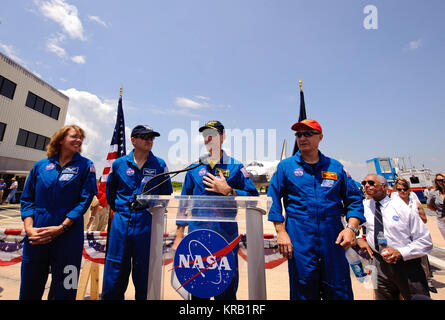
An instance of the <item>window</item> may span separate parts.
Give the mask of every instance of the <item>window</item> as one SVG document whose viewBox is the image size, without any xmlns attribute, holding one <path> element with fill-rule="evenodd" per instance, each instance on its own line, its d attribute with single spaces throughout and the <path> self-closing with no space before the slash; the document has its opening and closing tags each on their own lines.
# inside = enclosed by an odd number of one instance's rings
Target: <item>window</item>
<svg viewBox="0 0 445 320">
<path fill-rule="evenodd" d="M 58 119 L 60 112 L 60 108 L 48 101 L 40 97 L 29 91 L 25 105 L 26 106 L 37 111 L 50 117 L 56 120 L 58 120 Z"/>
<path fill-rule="evenodd" d="M 41 98 L 37 96 L 36 99 L 35 107 L 34 109 L 39 112 L 42 113 L 43 113 L 43 110 L 45 101 Z"/>
<path fill-rule="evenodd" d="M 45 101 L 44 105 L 43 114 L 44 114 L 48 116 L 50 116 L 51 115 L 52 105 L 50 102 L 46 101 Z"/>
<path fill-rule="evenodd" d="M 16 144 L 22 146 L 26 146 L 26 142 L 28 134 L 28 131 L 21 129 L 19 129 L 19 132 Z"/>
<path fill-rule="evenodd" d="M 50 138 L 22 129 L 19 129 L 19 133 L 18 135 L 16 144 L 22 146 L 45 151 L 46 147 L 50 140 Z"/>
<path fill-rule="evenodd" d="M 0 141 L 3 141 L 4 135 L 6 128 L 6 124 L 1 122 L 0 123 Z"/>
<path fill-rule="evenodd" d="M 56 120 L 58 120 L 59 114 L 60 112 L 60 108 L 54 105 L 53 105 L 52 109 L 51 114 L 50 116 Z"/>
<path fill-rule="evenodd" d="M 36 149 L 41 150 L 45 150 L 45 143 L 46 137 L 39 135 L 38 134 L 35 146 Z"/>
<path fill-rule="evenodd" d="M 28 132 L 28 135 L 26 143 L 26 147 L 35 148 L 36 143 L 37 139 L 37 134 L 30 132 Z"/>
<path fill-rule="evenodd" d="M 0 94 L 10 99 L 13 99 L 14 93 L 15 93 L 16 85 L 15 83 L 1 76 L 0 77 Z"/>
<path fill-rule="evenodd" d="M 31 108 L 31 109 L 35 109 L 34 108 L 36 101 L 36 95 L 31 92 L 29 92 L 27 98 L 25 105 Z"/>
<path fill-rule="evenodd" d="M 418 177 L 414 176 L 411 176 L 410 179 L 411 184 L 418 184 L 420 182 Z"/>
</svg>

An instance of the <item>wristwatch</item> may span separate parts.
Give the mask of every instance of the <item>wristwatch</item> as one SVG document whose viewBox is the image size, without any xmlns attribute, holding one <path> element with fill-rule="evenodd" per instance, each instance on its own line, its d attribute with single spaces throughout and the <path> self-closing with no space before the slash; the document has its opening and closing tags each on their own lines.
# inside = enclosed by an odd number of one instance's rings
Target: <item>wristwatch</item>
<svg viewBox="0 0 445 320">
<path fill-rule="evenodd" d="M 71 226 L 62 223 L 63 231 L 65 232 L 69 231 L 70 227 Z"/>
<path fill-rule="evenodd" d="M 233 196 L 234 194 L 234 190 L 232 187 L 231 190 L 226 196 Z"/>
<path fill-rule="evenodd" d="M 352 226 L 348 224 L 347 224 L 345 228 L 348 228 L 352 230 L 355 234 L 357 237 L 359 234 L 359 229 Z"/>
</svg>

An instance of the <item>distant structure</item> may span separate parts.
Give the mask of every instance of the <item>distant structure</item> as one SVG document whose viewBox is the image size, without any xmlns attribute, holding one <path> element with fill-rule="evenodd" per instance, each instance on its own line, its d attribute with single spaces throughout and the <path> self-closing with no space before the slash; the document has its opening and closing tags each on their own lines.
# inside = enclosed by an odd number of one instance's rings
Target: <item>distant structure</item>
<svg viewBox="0 0 445 320">
<path fill-rule="evenodd" d="M 36 161 L 46 157 L 45 147 L 56 130 L 64 125 L 68 106 L 69 98 L 0 52 L 0 176 L 9 181 L 12 177 L 23 178 L 19 180 L 19 191 L 28 172 Z"/>
</svg>

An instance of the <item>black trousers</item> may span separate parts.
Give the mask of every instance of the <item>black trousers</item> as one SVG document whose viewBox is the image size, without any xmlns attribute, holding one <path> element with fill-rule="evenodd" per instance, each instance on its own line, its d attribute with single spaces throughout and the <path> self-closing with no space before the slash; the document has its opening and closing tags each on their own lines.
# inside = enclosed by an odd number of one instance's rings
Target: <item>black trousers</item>
<svg viewBox="0 0 445 320">
<path fill-rule="evenodd" d="M 421 264 L 421 259 L 419 258 L 406 261 L 401 260 L 394 264 L 389 264 L 378 254 L 374 252 L 374 264 L 377 270 L 377 287 L 375 290 L 375 296 L 376 300 L 399 300 L 401 295 L 404 300 L 411 300 L 414 295 L 418 294 L 430 297 L 426 276 Z"/>
</svg>

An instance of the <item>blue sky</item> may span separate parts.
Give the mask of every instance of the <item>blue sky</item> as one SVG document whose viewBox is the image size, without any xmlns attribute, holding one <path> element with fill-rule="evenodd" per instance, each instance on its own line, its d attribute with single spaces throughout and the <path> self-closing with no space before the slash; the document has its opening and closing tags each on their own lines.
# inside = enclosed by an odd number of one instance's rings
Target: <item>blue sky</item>
<svg viewBox="0 0 445 320">
<path fill-rule="evenodd" d="M 172 130 L 183 130 L 189 134 L 193 121 L 220 120 L 227 128 L 245 130 L 276 130 L 276 156 L 279 157 L 282 141 L 287 140 L 289 154 L 295 138 L 289 127 L 298 119 L 299 103 L 298 80 L 302 78 L 308 118 L 319 120 L 325 133 L 320 149 L 327 155 L 342 161 L 355 180 L 361 180 L 367 172 L 365 161 L 376 156 L 409 156 L 416 167 L 424 165 L 435 171 L 445 171 L 445 149 L 442 144 L 445 113 L 445 31 L 445 2 L 439 0 L 421 1 L 364 1 L 354 0 L 332 1 L 286 0 L 273 1 L 253 0 L 202 1 L 198 0 L 145 1 L 3 0 L 0 15 L 0 50 L 56 88 L 70 97 L 67 122 L 79 123 L 88 131 L 83 155 L 91 158 L 101 172 L 113 129 L 120 85 L 124 88 L 123 103 L 127 132 L 137 124 L 148 124 L 161 133 L 153 151 L 168 162 L 169 152 L 176 141 L 167 139 Z M 378 29 L 366 29 L 362 23 L 368 15 L 363 10 L 368 4 L 377 8 Z M 193 137 L 189 137 L 189 146 L 200 142 Z M 190 152 L 184 163 L 195 160 Z M 179 163 L 170 163 L 171 168 L 181 167 Z"/>
</svg>

